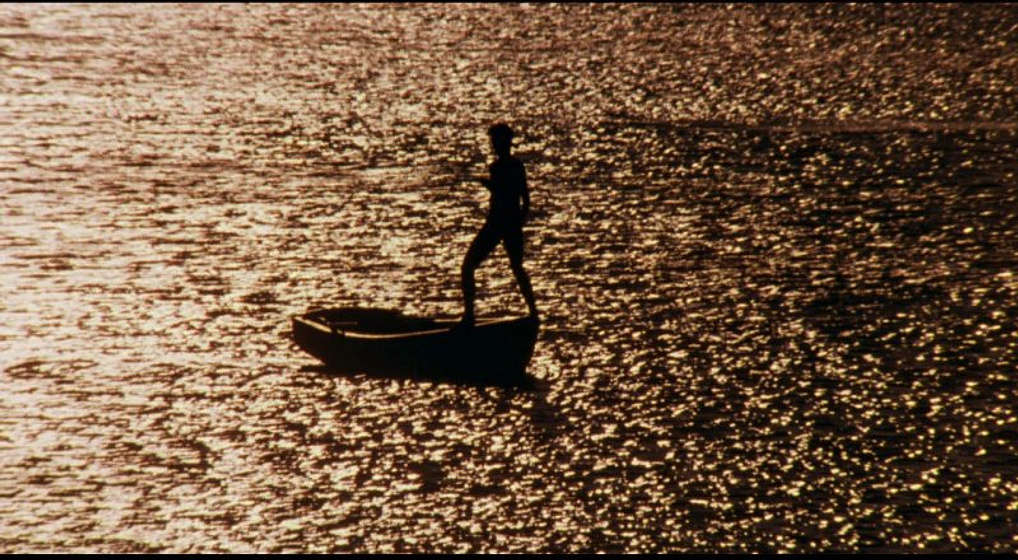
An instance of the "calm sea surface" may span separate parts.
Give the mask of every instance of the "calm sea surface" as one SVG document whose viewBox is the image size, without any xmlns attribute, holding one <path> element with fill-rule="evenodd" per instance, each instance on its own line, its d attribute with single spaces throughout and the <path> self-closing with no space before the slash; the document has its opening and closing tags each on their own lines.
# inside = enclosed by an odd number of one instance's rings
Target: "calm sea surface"
<svg viewBox="0 0 1018 560">
<path fill-rule="evenodd" d="M 775 6 L 115 5 L 1 5 L 0 15 L 0 552 L 777 551 L 1018 551 L 1018 6 Z M 289 341 L 290 317 L 314 307 L 358 305 L 453 317 L 460 312 L 459 265 L 488 203 L 477 177 L 490 159 L 485 130 L 497 118 L 514 124 L 533 193 L 527 262 L 545 319 L 529 372 L 541 382 L 531 391 L 328 375 Z M 498 252 L 478 271 L 479 315 L 493 317 L 526 312 L 503 253 Z"/>
</svg>

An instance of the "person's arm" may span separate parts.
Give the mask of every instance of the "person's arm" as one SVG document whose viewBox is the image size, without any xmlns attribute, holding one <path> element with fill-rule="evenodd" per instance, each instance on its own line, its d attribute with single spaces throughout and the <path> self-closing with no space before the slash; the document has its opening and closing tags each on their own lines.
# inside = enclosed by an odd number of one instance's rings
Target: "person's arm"
<svg viewBox="0 0 1018 560">
<path fill-rule="evenodd" d="M 521 164 L 520 170 L 522 182 L 522 217 L 525 222 L 529 213 L 530 205 L 530 200 L 529 191 L 526 178 L 525 168 Z"/>
<path fill-rule="evenodd" d="M 483 177 L 479 178 L 479 182 L 481 182 L 488 191 L 493 191 L 495 178 L 493 166 L 488 166 L 488 178 Z"/>
</svg>

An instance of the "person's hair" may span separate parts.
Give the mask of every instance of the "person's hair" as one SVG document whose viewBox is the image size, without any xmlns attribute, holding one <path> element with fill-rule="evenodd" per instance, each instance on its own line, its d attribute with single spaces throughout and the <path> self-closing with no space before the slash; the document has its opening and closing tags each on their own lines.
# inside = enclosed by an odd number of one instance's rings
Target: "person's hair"
<svg viewBox="0 0 1018 560">
<path fill-rule="evenodd" d="M 489 136 L 495 141 L 503 140 L 507 142 L 511 142 L 515 133 L 513 131 L 509 125 L 503 122 L 499 122 L 491 126 L 488 131 Z"/>
</svg>

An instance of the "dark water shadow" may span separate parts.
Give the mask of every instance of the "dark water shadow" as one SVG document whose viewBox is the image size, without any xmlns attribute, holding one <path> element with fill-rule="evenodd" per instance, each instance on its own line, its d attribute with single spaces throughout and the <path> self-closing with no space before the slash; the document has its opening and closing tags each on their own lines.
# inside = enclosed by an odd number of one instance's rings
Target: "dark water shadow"
<svg viewBox="0 0 1018 560">
<path fill-rule="evenodd" d="M 300 372 L 319 374 L 334 377 L 342 377 L 356 380 L 361 379 L 400 380 L 415 382 L 425 382 L 472 387 L 492 387 L 528 391 L 547 391 L 548 383 L 525 373 L 520 375 L 509 377 L 434 373 L 398 368 L 371 368 L 350 370 L 335 366 L 322 364 L 302 366 Z"/>
</svg>

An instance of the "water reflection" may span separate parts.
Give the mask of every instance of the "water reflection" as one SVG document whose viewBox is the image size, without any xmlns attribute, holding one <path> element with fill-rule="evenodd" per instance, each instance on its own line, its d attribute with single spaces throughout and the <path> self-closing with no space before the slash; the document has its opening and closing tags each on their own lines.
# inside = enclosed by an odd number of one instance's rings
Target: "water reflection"
<svg viewBox="0 0 1018 560">
<path fill-rule="evenodd" d="M 1014 549 L 1015 476 L 1016 252 L 1014 9 L 990 6 L 319 6 L 33 6 L 0 6 L 0 282 L 0 519 L 0 550 L 165 552 L 532 551 L 1004 551 Z M 485 194 L 463 183 L 484 170 L 484 125 L 497 118 L 515 123 L 534 198 L 527 265 L 542 303 L 542 331 L 529 372 L 546 383 L 533 392 L 323 374 L 288 341 L 289 318 L 310 308 L 350 305 L 393 308 L 424 316 L 454 316 L 460 308 L 459 261 L 483 220 Z M 517 313 L 520 299 L 507 263 L 497 259 L 478 270 L 479 317 Z"/>
</svg>

